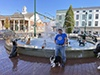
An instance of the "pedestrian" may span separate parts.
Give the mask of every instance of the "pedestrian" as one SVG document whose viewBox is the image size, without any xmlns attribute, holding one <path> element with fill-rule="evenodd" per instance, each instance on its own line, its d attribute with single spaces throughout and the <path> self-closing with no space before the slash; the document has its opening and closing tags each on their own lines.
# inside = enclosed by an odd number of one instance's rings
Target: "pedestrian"
<svg viewBox="0 0 100 75">
<path fill-rule="evenodd" d="M 11 53 L 9 57 L 10 58 L 17 56 L 17 40 L 16 39 L 12 41 L 12 45 L 13 45 Z"/>
<path fill-rule="evenodd" d="M 26 45 L 30 45 L 30 39 L 29 37 L 26 43 Z"/>
<path fill-rule="evenodd" d="M 95 43 L 98 42 L 96 35 L 95 37 L 94 35 L 93 40 Z"/>
<path fill-rule="evenodd" d="M 38 38 L 42 38 L 42 36 L 40 32 L 38 35 Z"/>
<path fill-rule="evenodd" d="M 55 54 L 55 56 L 58 56 L 60 51 L 61 54 L 62 60 L 63 61 L 62 66 L 65 66 L 66 60 L 66 55 L 65 50 L 66 50 L 65 46 L 67 39 L 67 35 L 64 33 L 63 33 L 62 29 L 58 29 L 58 33 L 55 37 L 54 41 L 56 45 Z"/>
<path fill-rule="evenodd" d="M 44 42 L 42 46 L 42 48 L 43 50 L 46 46 L 46 40 L 44 40 Z"/>
</svg>

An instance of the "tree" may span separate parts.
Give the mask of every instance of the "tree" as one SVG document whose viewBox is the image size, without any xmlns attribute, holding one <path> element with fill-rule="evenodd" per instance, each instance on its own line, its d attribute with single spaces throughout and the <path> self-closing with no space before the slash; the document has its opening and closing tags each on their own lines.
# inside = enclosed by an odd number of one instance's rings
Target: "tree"
<svg viewBox="0 0 100 75">
<path fill-rule="evenodd" d="M 72 33 L 72 31 L 74 27 L 74 13 L 72 7 L 72 5 L 70 5 L 70 6 L 66 13 L 65 17 L 65 21 L 63 26 L 65 29 L 66 33 Z"/>
<path fill-rule="evenodd" d="M 8 18 L 5 19 L 4 27 L 7 29 L 11 26 L 10 25 Z"/>
</svg>

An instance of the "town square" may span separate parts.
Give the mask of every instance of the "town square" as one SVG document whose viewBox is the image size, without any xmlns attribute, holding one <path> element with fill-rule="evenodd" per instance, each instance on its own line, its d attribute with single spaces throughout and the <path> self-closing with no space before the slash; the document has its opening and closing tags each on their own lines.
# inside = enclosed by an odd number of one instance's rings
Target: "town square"
<svg viewBox="0 0 100 75">
<path fill-rule="evenodd" d="M 100 2 L 99 0 L 95 1 L 87 0 L 82 1 L 80 0 L 22 0 L 12 1 L 4 0 L 0 2 L 0 75 L 100 75 Z"/>
</svg>

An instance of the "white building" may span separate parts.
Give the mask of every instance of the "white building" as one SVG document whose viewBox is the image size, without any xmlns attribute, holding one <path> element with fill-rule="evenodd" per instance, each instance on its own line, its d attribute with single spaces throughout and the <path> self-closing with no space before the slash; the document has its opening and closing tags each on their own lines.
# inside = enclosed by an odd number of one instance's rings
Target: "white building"
<svg viewBox="0 0 100 75">
<path fill-rule="evenodd" d="M 83 8 L 73 8 L 75 21 L 75 28 L 78 28 L 76 27 L 80 28 L 81 31 L 84 31 L 85 24 L 86 26 L 86 30 L 87 32 L 98 33 L 100 34 L 100 7 L 85 7 Z M 66 12 L 68 11 L 66 10 L 57 10 L 56 15 L 56 21 L 57 25 L 59 25 L 63 26 Z"/>
</svg>

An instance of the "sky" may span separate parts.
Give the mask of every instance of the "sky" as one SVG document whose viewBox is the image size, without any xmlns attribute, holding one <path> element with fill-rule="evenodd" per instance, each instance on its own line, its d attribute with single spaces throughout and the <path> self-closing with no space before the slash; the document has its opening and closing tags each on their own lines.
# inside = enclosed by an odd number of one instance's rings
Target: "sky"
<svg viewBox="0 0 100 75">
<path fill-rule="evenodd" d="M 51 16 L 56 16 L 56 10 L 64 9 L 68 9 L 68 8 L 71 4 L 73 7 L 73 8 L 88 7 L 100 6 L 100 0 L 36 0 L 36 8 L 37 12 L 41 13 L 45 15 L 49 16 L 53 17 Z M 34 12 L 34 0 L 1 0 L 0 3 L 0 14 L 5 15 L 10 15 L 14 13 L 15 12 L 22 12 L 23 5 L 24 6 L 28 7 L 27 8 L 27 11 L 30 12 Z"/>
</svg>

